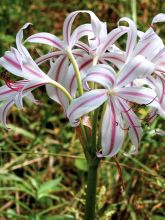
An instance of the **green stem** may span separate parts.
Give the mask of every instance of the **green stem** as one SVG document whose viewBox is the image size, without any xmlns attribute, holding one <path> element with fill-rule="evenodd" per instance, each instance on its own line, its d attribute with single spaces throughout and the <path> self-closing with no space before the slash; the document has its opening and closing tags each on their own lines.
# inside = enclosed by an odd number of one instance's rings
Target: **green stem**
<svg viewBox="0 0 165 220">
<path fill-rule="evenodd" d="M 48 83 L 59 89 L 66 95 L 69 101 L 72 101 L 72 97 L 69 92 L 64 88 L 66 87 L 64 87 L 60 84 L 57 82 L 53 80 L 50 82 Z"/>
<path fill-rule="evenodd" d="M 94 220 L 95 218 L 95 210 L 96 198 L 96 194 L 97 178 L 97 174 L 98 164 L 98 160 L 95 164 L 91 165 L 89 165 L 88 170 L 87 184 L 86 201 L 85 218 L 85 220 Z"/>
<path fill-rule="evenodd" d="M 133 21 L 134 19 L 135 25 L 137 22 L 137 18 L 136 5 L 136 0 L 131 0 L 132 16 Z"/>
<path fill-rule="evenodd" d="M 74 56 L 73 55 L 71 51 L 68 51 L 67 56 L 68 54 L 68 59 L 69 57 L 70 61 L 72 64 L 74 68 L 76 76 L 78 86 L 79 94 L 80 95 L 84 94 L 83 93 L 83 89 L 81 77 L 80 73 L 79 68 L 76 61 Z"/>
<path fill-rule="evenodd" d="M 92 142 L 91 146 L 92 148 L 91 150 L 95 155 L 96 151 L 96 144 L 97 130 L 97 124 L 99 112 L 99 108 L 97 108 L 94 113 L 93 119 L 93 123 L 91 124 L 93 124 L 92 129 Z"/>
</svg>

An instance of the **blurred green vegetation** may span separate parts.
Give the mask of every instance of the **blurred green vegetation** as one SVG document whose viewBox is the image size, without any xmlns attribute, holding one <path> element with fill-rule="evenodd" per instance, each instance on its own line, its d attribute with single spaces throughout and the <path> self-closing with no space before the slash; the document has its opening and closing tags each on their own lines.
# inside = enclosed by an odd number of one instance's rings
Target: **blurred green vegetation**
<svg viewBox="0 0 165 220">
<path fill-rule="evenodd" d="M 62 108 L 46 97 L 45 88 L 41 88 L 34 92 L 36 96 L 41 102 L 40 106 L 36 106 L 26 101 L 24 111 L 20 111 L 14 106 L 10 111 L 8 118 L 8 123 L 12 129 L 8 131 L 1 128 L 0 137 L 0 220 L 79 220 L 83 219 L 85 196 L 86 164 L 80 145 L 72 129 L 62 113 Z M 161 220 L 165 219 L 165 180 L 164 182 L 165 166 L 164 154 L 165 146 L 165 141 L 164 137 L 159 136 L 154 133 L 155 128 L 165 129 L 165 124 L 162 118 L 157 118 L 150 128 L 145 125 L 143 140 L 137 156 L 123 156 L 123 152 L 128 151 L 130 144 L 126 138 L 125 145 L 117 156 L 121 164 L 126 187 L 124 192 L 121 194 L 121 182 L 113 159 L 109 160 L 107 159 L 103 160 L 99 169 L 99 176 L 97 192 L 97 215 L 96 219 L 101 220 Z M 15 46 L 15 36 L 20 27 L 27 22 L 33 22 L 33 28 L 26 33 L 27 35 L 41 31 L 48 31 L 61 37 L 63 22 L 67 14 L 72 11 L 80 9 L 89 9 L 95 12 L 100 19 L 107 22 L 109 30 L 115 26 L 119 18 L 125 16 L 133 17 L 131 0 L 121 0 L 87 1 L 67 0 L 63 1 L 45 0 L 36 1 L 32 0 L 0 0 L 0 52 L 1 56 L 11 46 Z M 160 12 L 165 12 L 165 4 L 164 0 L 138 0 L 136 10 L 138 27 L 143 31 L 147 30 L 153 16 Z M 158 25 L 157 30 L 165 40 L 165 29 L 163 25 Z M 76 25 L 87 20 L 89 18 L 85 16 L 75 21 Z"/>
</svg>

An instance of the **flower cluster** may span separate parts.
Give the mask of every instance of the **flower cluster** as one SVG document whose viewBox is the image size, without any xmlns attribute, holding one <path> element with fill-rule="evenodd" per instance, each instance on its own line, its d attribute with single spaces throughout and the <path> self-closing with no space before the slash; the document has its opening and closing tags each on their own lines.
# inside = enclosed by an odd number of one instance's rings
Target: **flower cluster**
<svg viewBox="0 0 165 220">
<path fill-rule="evenodd" d="M 22 78 L 18 81 L 9 81 L 0 88 L 0 99 L 3 103 L 0 109 L 0 120 L 6 128 L 6 115 L 9 108 L 15 103 L 19 109 L 23 108 L 23 98 L 25 97 L 38 104 L 31 92 L 36 88 L 45 85 L 48 96 L 63 107 L 64 113 L 73 127 L 80 126 L 83 132 L 88 132 L 96 124 L 99 116 L 100 128 L 98 132 L 101 137 L 101 148 L 97 153 L 97 157 L 111 157 L 117 154 L 124 141 L 125 134 L 128 133 L 133 144 L 137 150 L 140 144 L 142 133 L 141 120 L 136 113 L 136 109 L 145 106 L 149 106 L 148 115 L 148 123 L 153 121 L 157 115 L 165 116 L 165 48 L 161 39 L 154 30 L 155 23 L 165 21 L 165 14 L 159 14 L 153 18 L 151 27 L 145 32 L 139 31 L 135 23 L 129 18 L 125 17 L 120 19 L 115 29 L 107 33 L 106 23 L 100 21 L 94 13 L 90 11 L 76 11 L 69 14 L 64 22 L 63 29 L 63 40 L 49 33 L 43 32 L 35 34 L 29 37 L 23 42 L 23 31 L 31 24 L 27 23 L 18 32 L 16 38 L 16 48 L 12 48 L 3 55 L 0 59 L 0 65 L 8 71 L 16 76 Z M 50 46 L 51 52 L 41 56 L 34 61 L 28 50 L 24 46 L 26 42 L 35 43 L 46 44 Z M 72 25 L 74 20 L 79 13 L 89 13 L 91 22 L 79 26 L 72 32 Z M 39 67 L 45 62 L 49 62 L 49 70 L 47 74 Z M 120 38 L 126 34 L 125 50 L 121 49 L 120 44 Z M 89 115 L 87 123 L 83 123 L 83 117 Z M 87 40 L 82 40 L 85 36 Z M 98 113 L 93 115 L 93 111 Z M 87 125 L 86 129 L 82 129 Z M 91 130 L 88 135 L 91 134 Z"/>
</svg>

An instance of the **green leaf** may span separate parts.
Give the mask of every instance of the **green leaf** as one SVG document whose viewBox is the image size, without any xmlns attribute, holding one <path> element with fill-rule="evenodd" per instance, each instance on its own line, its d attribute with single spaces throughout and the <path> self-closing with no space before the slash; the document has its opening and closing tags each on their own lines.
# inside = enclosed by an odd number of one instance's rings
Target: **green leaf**
<svg viewBox="0 0 165 220">
<path fill-rule="evenodd" d="M 58 186 L 61 181 L 62 178 L 60 177 L 54 180 L 51 180 L 46 182 L 41 185 L 40 186 L 37 192 L 37 195 L 38 199 L 42 199 L 40 198 L 47 196 L 54 191 L 59 190 L 59 187 Z"/>
<path fill-rule="evenodd" d="M 164 220 L 165 218 L 163 216 L 159 215 L 154 215 L 152 219 L 153 220 Z"/>
<path fill-rule="evenodd" d="M 85 171 L 87 171 L 87 164 L 86 160 L 82 159 L 78 159 L 80 158 L 76 159 L 75 158 L 75 163 L 74 163 L 76 167 L 80 170 Z"/>
<path fill-rule="evenodd" d="M 64 215 L 66 216 L 54 215 L 56 216 L 52 216 L 48 217 L 48 216 L 44 219 L 47 220 L 73 220 L 76 219 L 72 216 L 66 215 L 68 216 Z"/>
</svg>

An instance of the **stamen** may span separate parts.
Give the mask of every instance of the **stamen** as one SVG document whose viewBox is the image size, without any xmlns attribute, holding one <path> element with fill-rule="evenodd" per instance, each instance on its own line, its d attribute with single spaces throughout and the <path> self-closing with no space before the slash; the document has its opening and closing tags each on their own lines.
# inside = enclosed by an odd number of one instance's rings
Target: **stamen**
<svg viewBox="0 0 165 220">
<path fill-rule="evenodd" d="M 19 89 L 20 88 L 15 88 L 13 87 L 15 83 L 15 82 L 11 80 L 9 76 L 7 71 L 3 71 L 5 72 L 0 73 L 0 77 L 11 90 L 18 91 Z"/>
</svg>

